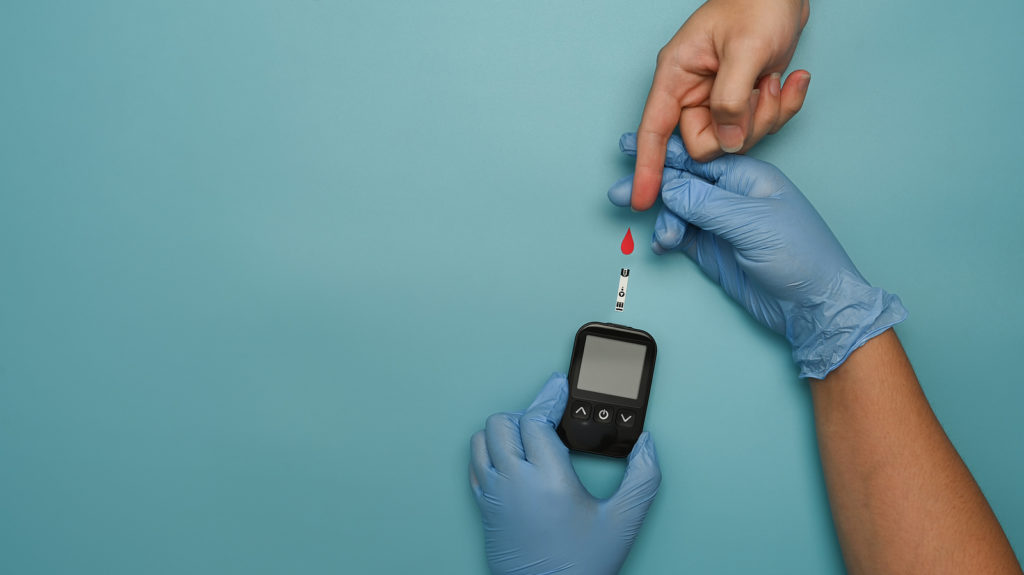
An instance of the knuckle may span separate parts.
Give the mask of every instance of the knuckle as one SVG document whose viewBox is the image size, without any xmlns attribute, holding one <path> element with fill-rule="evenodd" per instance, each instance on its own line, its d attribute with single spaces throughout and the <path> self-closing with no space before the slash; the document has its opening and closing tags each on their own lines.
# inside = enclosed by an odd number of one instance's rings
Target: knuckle
<svg viewBox="0 0 1024 575">
<path fill-rule="evenodd" d="M 646 148 L 646 144 L 662 139 L 662 134 L 651 126 L 652 121 L 646 117 L 641 120 L 641 124 L 637 130 L 637 145 L 639 148 L 642 144 Z"/>
<path fill-rule="evenodd" d="M 756 133 L 750 135 L 745 142 L 742 149 L 739 153 L 744 154 L 754 147 L 768 132 L 766 127 L 765 129 L 761 130 Z"/>
<path fill-rule="evenodd" d="M 655 229 L 655 237 L 657 242 L 664 247 L 673 247 L 679 244 L 681 240 L 681 234 L 679 229 L 675 227 L 659 227 Z"/>
<path fill-rule="evenodd" d="M 737 49 L 746 54 L 765 57 L 770 55 L 776 51 L 776 43 L 771 36 L 767 36 L 759 34 L 743 34 L 738 36 L 730 43 L 730 47 Z"/>
<path fill-rule="evenodd" d="M 493 429 L 500 426 L 506 425 L 508 422 L 508 415 L 504 413 L 494 413 L 487 418 L 486 425 L 487 429 Z"/>
<path fill-rule="evenodd" d="M 783 116 L 785 119 L 783 123 L 800 111 L 804 102 L 802 98 L 799 98 L 792 101 L 783 103 L 782 106 L 784 112 Z"/>
<path fill-rule="evenodd" d="M 658 67 L 662 67 L 669 58 L 670 45 L 666 45 L 659 50 L 656 57 L 656 63 Z"/>
<path fill-rule="evenodd" d="M 782 171 L 777 167 L 772 164 L 764 163 L 768 168 L 768 172 L 769 178 L 779 183 L 788 182 L 788 179 Z"/>
<path fill-rule="evenodd" d="M 726 114 L 730 116 L 740 116 L 745 114 L 749 111 L 750 103 L 749 98 L 740 99 L 726 98 L 719 97 L 711 100 L 710 104 L 713 111 L 720 114 Z"/>
<path fill-rule="evenodd" d="M 762 122 L 769 125 L 773 124 L 782 114 L 782 104 L 780 99 L 776 97 L 775 99 L 769 99 L 764 101 L 758 102 L 757 114 L 763 117 Z"/>
</svg>

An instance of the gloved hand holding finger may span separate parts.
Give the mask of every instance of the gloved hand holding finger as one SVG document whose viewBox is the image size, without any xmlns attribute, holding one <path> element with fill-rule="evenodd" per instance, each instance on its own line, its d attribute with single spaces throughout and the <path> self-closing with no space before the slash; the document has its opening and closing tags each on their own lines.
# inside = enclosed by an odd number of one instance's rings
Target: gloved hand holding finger
<svg viewBox="0 0 1024 575">
<path fill-rule="evenodd" d="M 898 297 L 871 286 L 854 265 L 825 222 L 794 184 L 772 165 L 746 156 L 727 155 L 703 164 L 690 158 L 678 137 L 671 138 L 666 147 L 666 166 L 683 171 L 664 183 L 660 194 L 665 208 L 657 219 L 651 248 L 657 253 L 680 248 L 714 281 L 764 325 L 788 338 L 801 376 L 820 379 L 843 362 L 851 352 L 876 335 L 905 319 L 907 313 Z M 636 136 L 627 133 L 620 140 L 620 146 L 627 155 L 636 154 Z M 621 181 L 616 186 L 618 200 L 628 187 Z"/>
</svg>

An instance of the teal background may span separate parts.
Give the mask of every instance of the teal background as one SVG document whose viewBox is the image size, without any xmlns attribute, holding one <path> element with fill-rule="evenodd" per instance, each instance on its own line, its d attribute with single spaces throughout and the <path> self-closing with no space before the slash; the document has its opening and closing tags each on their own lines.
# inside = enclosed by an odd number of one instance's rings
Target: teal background
<svg viewBox="0 0 1024 575">
<path fill-rule="evenodd" d="M 624 573 L 842 573 L 817 457 L 807 387 L 797 379 L 784 342 L 760 328 L 678 253 L 656 258 L 646 246 L 655 216 L 611 207 L 604 191 L 632 165 L 617 152 L 617 136 L 638 124 L 657 52 L 698 4 L 692 1 L 432 2 L 19 2 L 5 0 L 0 12 L 0 573 L 479 573 L 485 571 L 480 523 L 467 483 L 468 441 L 491 412 L 524 408 L 552 370 L 566 370 L 573 333 L 583 322 L 617 320 L 651 331 L 661 348 L 648 421 L 660 453 L 665 481 Z M 1021 164 L 1024 2 L 816 2 L 793 64 L 814 74 L 804 111 L 753 153 L 780 166 L 810 197 L 868 278 L 902 297 L 912 316 L 899 330 L 936 412 L 986 494 L 1019 554 L 1024 553 L 1024 390 L 1018 370 L 1024 317 Z M 621 462 L 579 457 L 577 469 L 596 494 L 610 495 L 621 476 Z M 626 313 L 612 315 L 613 293 L 620 266 L 633 268 Z M 631 257 L 617 251 L 628 225 L 640 244 Z"/>
</svg>

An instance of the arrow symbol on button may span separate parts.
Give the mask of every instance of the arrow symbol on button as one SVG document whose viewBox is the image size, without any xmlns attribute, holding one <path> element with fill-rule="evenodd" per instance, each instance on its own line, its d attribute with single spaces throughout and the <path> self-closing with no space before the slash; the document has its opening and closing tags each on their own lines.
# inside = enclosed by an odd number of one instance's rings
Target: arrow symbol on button
<svg viewBox="0 0 1024 575">
<path fill-rule="evenodd" d="M 579 406 L 575 412 L 577 414 L 581 414 L 585 415 L 586 413 L 585 407 Z"/>
<path fill-rule="evenodd" d="M 629 422 L 632 418 L 634 416 L 630 415 L 628 417 L 624 414 L 620 414 L 620 416 L 623 422 Z"/>
</svg>

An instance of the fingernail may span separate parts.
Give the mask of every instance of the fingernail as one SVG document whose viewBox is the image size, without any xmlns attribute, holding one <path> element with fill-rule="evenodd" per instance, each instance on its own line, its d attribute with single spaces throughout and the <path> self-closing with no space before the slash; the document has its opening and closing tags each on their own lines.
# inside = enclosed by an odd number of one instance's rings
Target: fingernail
<svg viewBox="0 0 1024 575">
<path fill-rule="evenodd" d="M 781 84 L 781 73 L 774 73 L 770 75 L 770 80 L 768 84 L 768 88 L 770 95 L 774 96 L 778 96 L 780 94 Z"/>
<path fill-rule="evenodd" d="M 811 77 L 809 73 L 800 79 L 798 86 L 801 92 L 806 92 L 808 88 Z"/>
<path fill-rule="evenodd" d="M 719 125 L 717 128 L 717 136 L 722 150 L 727 153 L 733 153 L 739 151 L 743 145 L 743 131 L 738 125 Z"/>
</svg>

